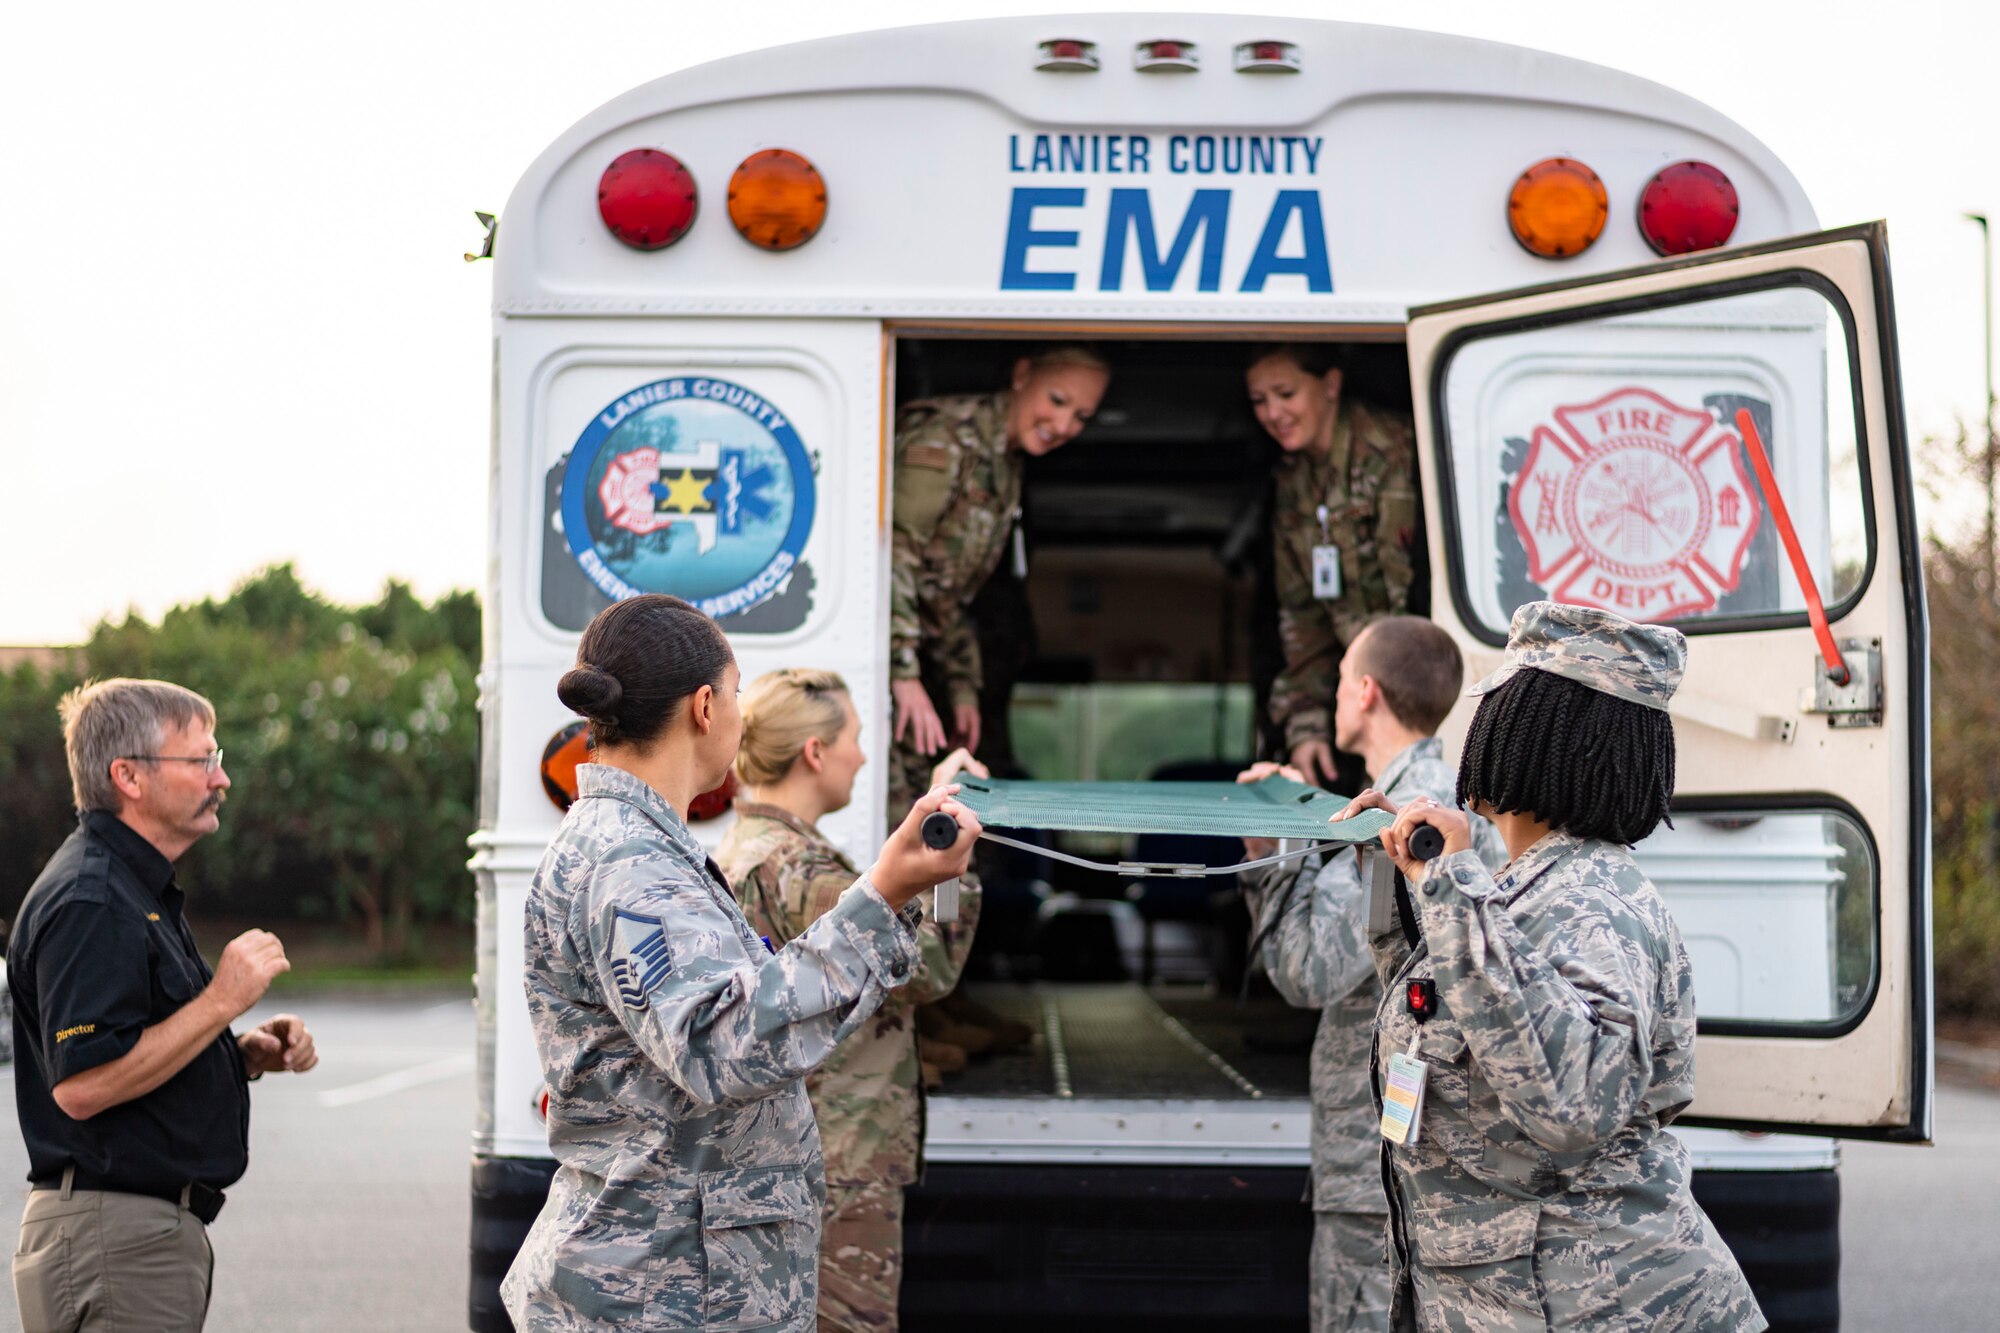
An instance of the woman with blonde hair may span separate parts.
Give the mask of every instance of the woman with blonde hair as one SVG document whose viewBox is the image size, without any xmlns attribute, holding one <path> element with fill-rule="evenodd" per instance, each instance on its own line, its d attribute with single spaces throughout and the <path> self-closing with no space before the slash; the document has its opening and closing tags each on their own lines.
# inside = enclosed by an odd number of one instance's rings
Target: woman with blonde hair
<svg viewBox="0 0 2000 1333">
<path fill-rule="evenodd" d="M 900 407 L 895 424 L 891 569 L 891 679 L 894 713 L 889 809 L 903 809 L 920 792 L 934 755 L 955 744 L 977 753 L 981 730 L 979 701 L 984 675 L 971 604 L 1013 544 L 1016 564 L 1025 569 L 1025 549 L 1017 532 L 1026 460 L 1047 455 L 1078 437 L 1110 385 L 1111 366 L 1098 352 L 1081 345 L 1050 346 L 1016 360 L 1002 391 L 918 399 Z"/>
<path fill-rule="evenodd" d="M 915 1181 L 921 1152 L 920 1071 L 914 1008 L 952 990 L 963 966 L 980 909 L 977 885 L 966 880 L 956 925 L 940 926 L 928 909 L 919 930 L 920 963 L 913 977 L 806 1079 L 825 1155 L 827 1188 L 821 1237 L 819 1325 L 822 1330 L 894 1330 L 901 1274 L 903 1189 Z M 830 671 L 788 668 L 757 677 L 742 695 L 743 733 L 734 768 L 745 789 L 735 804 L 738 817 L 715 854 L 747 918 L 779 950 L 832 910 L 856 879 L 852 863 L 816 828 L 819 819 L 849 804 L 856 775 L 866 761 L 859 744 L 860 721 L 843 679 Z M 985 768 L 958 749 L 930 774 L 934 788 L 964 769 L 985 777 Z"/>
</svg>

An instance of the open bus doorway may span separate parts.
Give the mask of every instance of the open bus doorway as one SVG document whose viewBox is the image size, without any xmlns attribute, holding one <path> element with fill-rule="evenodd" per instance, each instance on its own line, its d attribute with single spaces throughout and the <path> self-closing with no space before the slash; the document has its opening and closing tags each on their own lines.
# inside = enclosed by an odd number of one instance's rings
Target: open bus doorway
<svg viewBox="0 0 2000 1333">
<path fill-rule="evenodd" d="M 1015 1327 L 1061 1288 L 1068 1328 L 1291 1327 L 1306 1306 L 1309 1053 L 1319 1014 L 1290 1007 L 1248 962 L 1250 917 L 1232 876 L 1183 879 L 1107 874 L 982 843 L 983 908 L 967 976 L 972 997 L 1038 1033 L 1032 1046 L 976 1059 L 932 1096 L 926 1181 L 908 1192 L 909 1261 L 902 1294 L 906 1327 Z M 999 775 L 1052 780 L 1225 779 L 1283 747 L 1266 705 L 1280 662 L 1272 545 L 1273 470 L 1282 453 L 1251 413 L 1244 376 L 1257 347 L 1286 339 L 1091 338 L 1114 368 L 1109 390 L 1088 428 L 1059 451 L 1026 462 L 1021 527 L 1025 569 L 1006 557 L 974 603 L 985 675 L 981 754 Z M 1020 356 L 1067 336 L 899 336 L 895 344 L 895 405 L 931 396 L 994 391 Z M 1234 864 L 1243 851 L 1232 839 L 1004 832 L 1092 860 Z M 1401 342 L 1337 343 L 1345 393 L 1387 409 L 1409 410 L 1407 356 Z M 1036 1218 L 1037 1242 L 1021 1245 L 979 1218 Z M 1010 1172 L 1005 1158 L 1025 1152 L 1039 1166 Z M 1427 599 L 1428 574 L 1420 567 L 1414 595 Z"/>
<path fill-rule="evenodd" d="M 1114 367 L 1108 392 L 1084 434 L 1054 453 L 1027 461 L 1018 547 L 1004 559 L 973 605 L 984 665 L 981 757 L 999 775 L 1051 780 L 1229 779 L 1255 759 L 1281 755 L 1282 739 L 1269 717 L 1268 697 L 1281 664 L 1271 541 L 1273 470 L 1282 453 L 1252 415 L 1244 375 L 1261 348 L 1302 338 L 1088 340 Z M 972 971 L 974 977 L 1193 984 L 1234 993 L 1242 986 L 1248 919 L 1231 883 L 1220 879 L 1127 881 L 1040 857 L 1002 854 L 986 858 L 988 900 Z M 1015 360 L 1051 343 L 1082 341 L 1057 332 L 1046 337 L 902 336 L 895 341 L 895 405 L 935 396 L 990 392 L 1005 385 Z M 1323 340 L 1343 370 L 1343 396 L 1403 413 L 1411 406 L 1407 359 L 1402 343 Z M 1241 849 L 1201 840 L 1071 834 L 1053 845 L 1092 858 L 1229 863 Z M 1357 759 L 1344 756 L 1341 790 L 1358 791 L 1367 781 Z M 1412 598 L 1427 602 L 1428 573 L 1420 567 Z"/>
</svg>

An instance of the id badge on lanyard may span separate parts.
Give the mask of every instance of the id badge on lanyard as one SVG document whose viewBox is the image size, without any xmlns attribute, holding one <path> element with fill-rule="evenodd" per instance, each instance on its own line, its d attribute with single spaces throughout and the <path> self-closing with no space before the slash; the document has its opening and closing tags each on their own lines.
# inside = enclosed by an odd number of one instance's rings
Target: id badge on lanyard
<svg viewBox="0 0 2000 1333">
<path fill-rule="evenodd" d="M 1419 1141 L 1429 1065 L 1419 1055 L 1423 1025 L 1437 1010 L 1436 991 L 1432 979 L 1422 978 L 1408 982 L 1407 1001 L 1417 1025 L 1406 1050 L 1390 1055 L 1386 1082 L 1382 1093 L 1383 1107 L 1380 1130 L 1384 1138 L 1396 1145 L 1413 1145 Z"/>
<path fill-rule="evenodd" d="M 1383 1137 L 1395 1145 L 1413 1145 L 1419 1140 L 1428 1066 L 1417 1053 L 1421 1036 L 1413 1034 L 1408 1050 L 1390 1055 L 1386 1084 L 1383 1090 L 1383 1111 L 1380 1126 Z"/>
<path fill-rule="evenodd" d="M 1336 600 L 1342 595 L 1341 551 L 1339 547 L 1331 543 L 1327 530 L 1328 510 L 1324 504 L 1317 508 L 1317 516 L 1323 541 L 1311 547 L 1311 563 L 1313 596 L 1321 600 Z"/>
</svg>

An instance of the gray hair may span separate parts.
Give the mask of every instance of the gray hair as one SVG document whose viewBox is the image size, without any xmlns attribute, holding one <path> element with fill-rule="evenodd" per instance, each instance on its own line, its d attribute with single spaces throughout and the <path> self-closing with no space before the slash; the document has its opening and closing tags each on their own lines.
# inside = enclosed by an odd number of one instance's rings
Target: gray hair
<svg viewBox="0 0 2000 1333">
<path fill-rule="evenodd" d="M 122 799 L 111 779 L 109 765 L 118 758 L 156 754 L 170 727 L 182 730 L 198 721 L 212 728 L 217 718 L 211 702 L 196 692 L 166 681 L 117 678 L 84 684 L 65 694 L 59 705 L 76 807 L 80 812 L 97 811 L 118 812 Z"/>
</svg>

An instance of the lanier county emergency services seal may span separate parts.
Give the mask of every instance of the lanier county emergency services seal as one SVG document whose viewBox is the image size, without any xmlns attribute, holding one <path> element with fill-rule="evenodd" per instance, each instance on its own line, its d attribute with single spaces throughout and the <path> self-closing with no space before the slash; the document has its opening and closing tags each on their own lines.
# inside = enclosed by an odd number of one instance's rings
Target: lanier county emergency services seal
<svg viewBox="0 0 2000 1333">
<path fill-rule="evenodd" d="M 811 461 L 791 423 L 774 404 L 740 385 L 709 377 L 687 376 L 655 381 L 628 392 L 596 415 L 571 448 L 562 479 L 561 512 L 565 541 L 587 578 L 607 597 L 618 599 L 654 592 L 681 596 L 717 619 L 750 609 L 776 591 L 798 563 L 812 525 L 816 495 Z"/>
<path fill-rule="evenodd" d="M 1529 577 L 1547 589 L 1553 600 L 1608 609 L 1637 620 L 1662 621 L 1710 611 L 1720 595 L 1736 589 L 1760 514 L 1760 497 L 1744 469 L 1738 440 L 1707 408 L 1682 408 L 1649 390 L 1628 386 L 1590 403 L 1553 409 L 1556 426 L 1539 425 L 1508 499 L 1509 516 L 1529 559 Z"/>
</svg>

